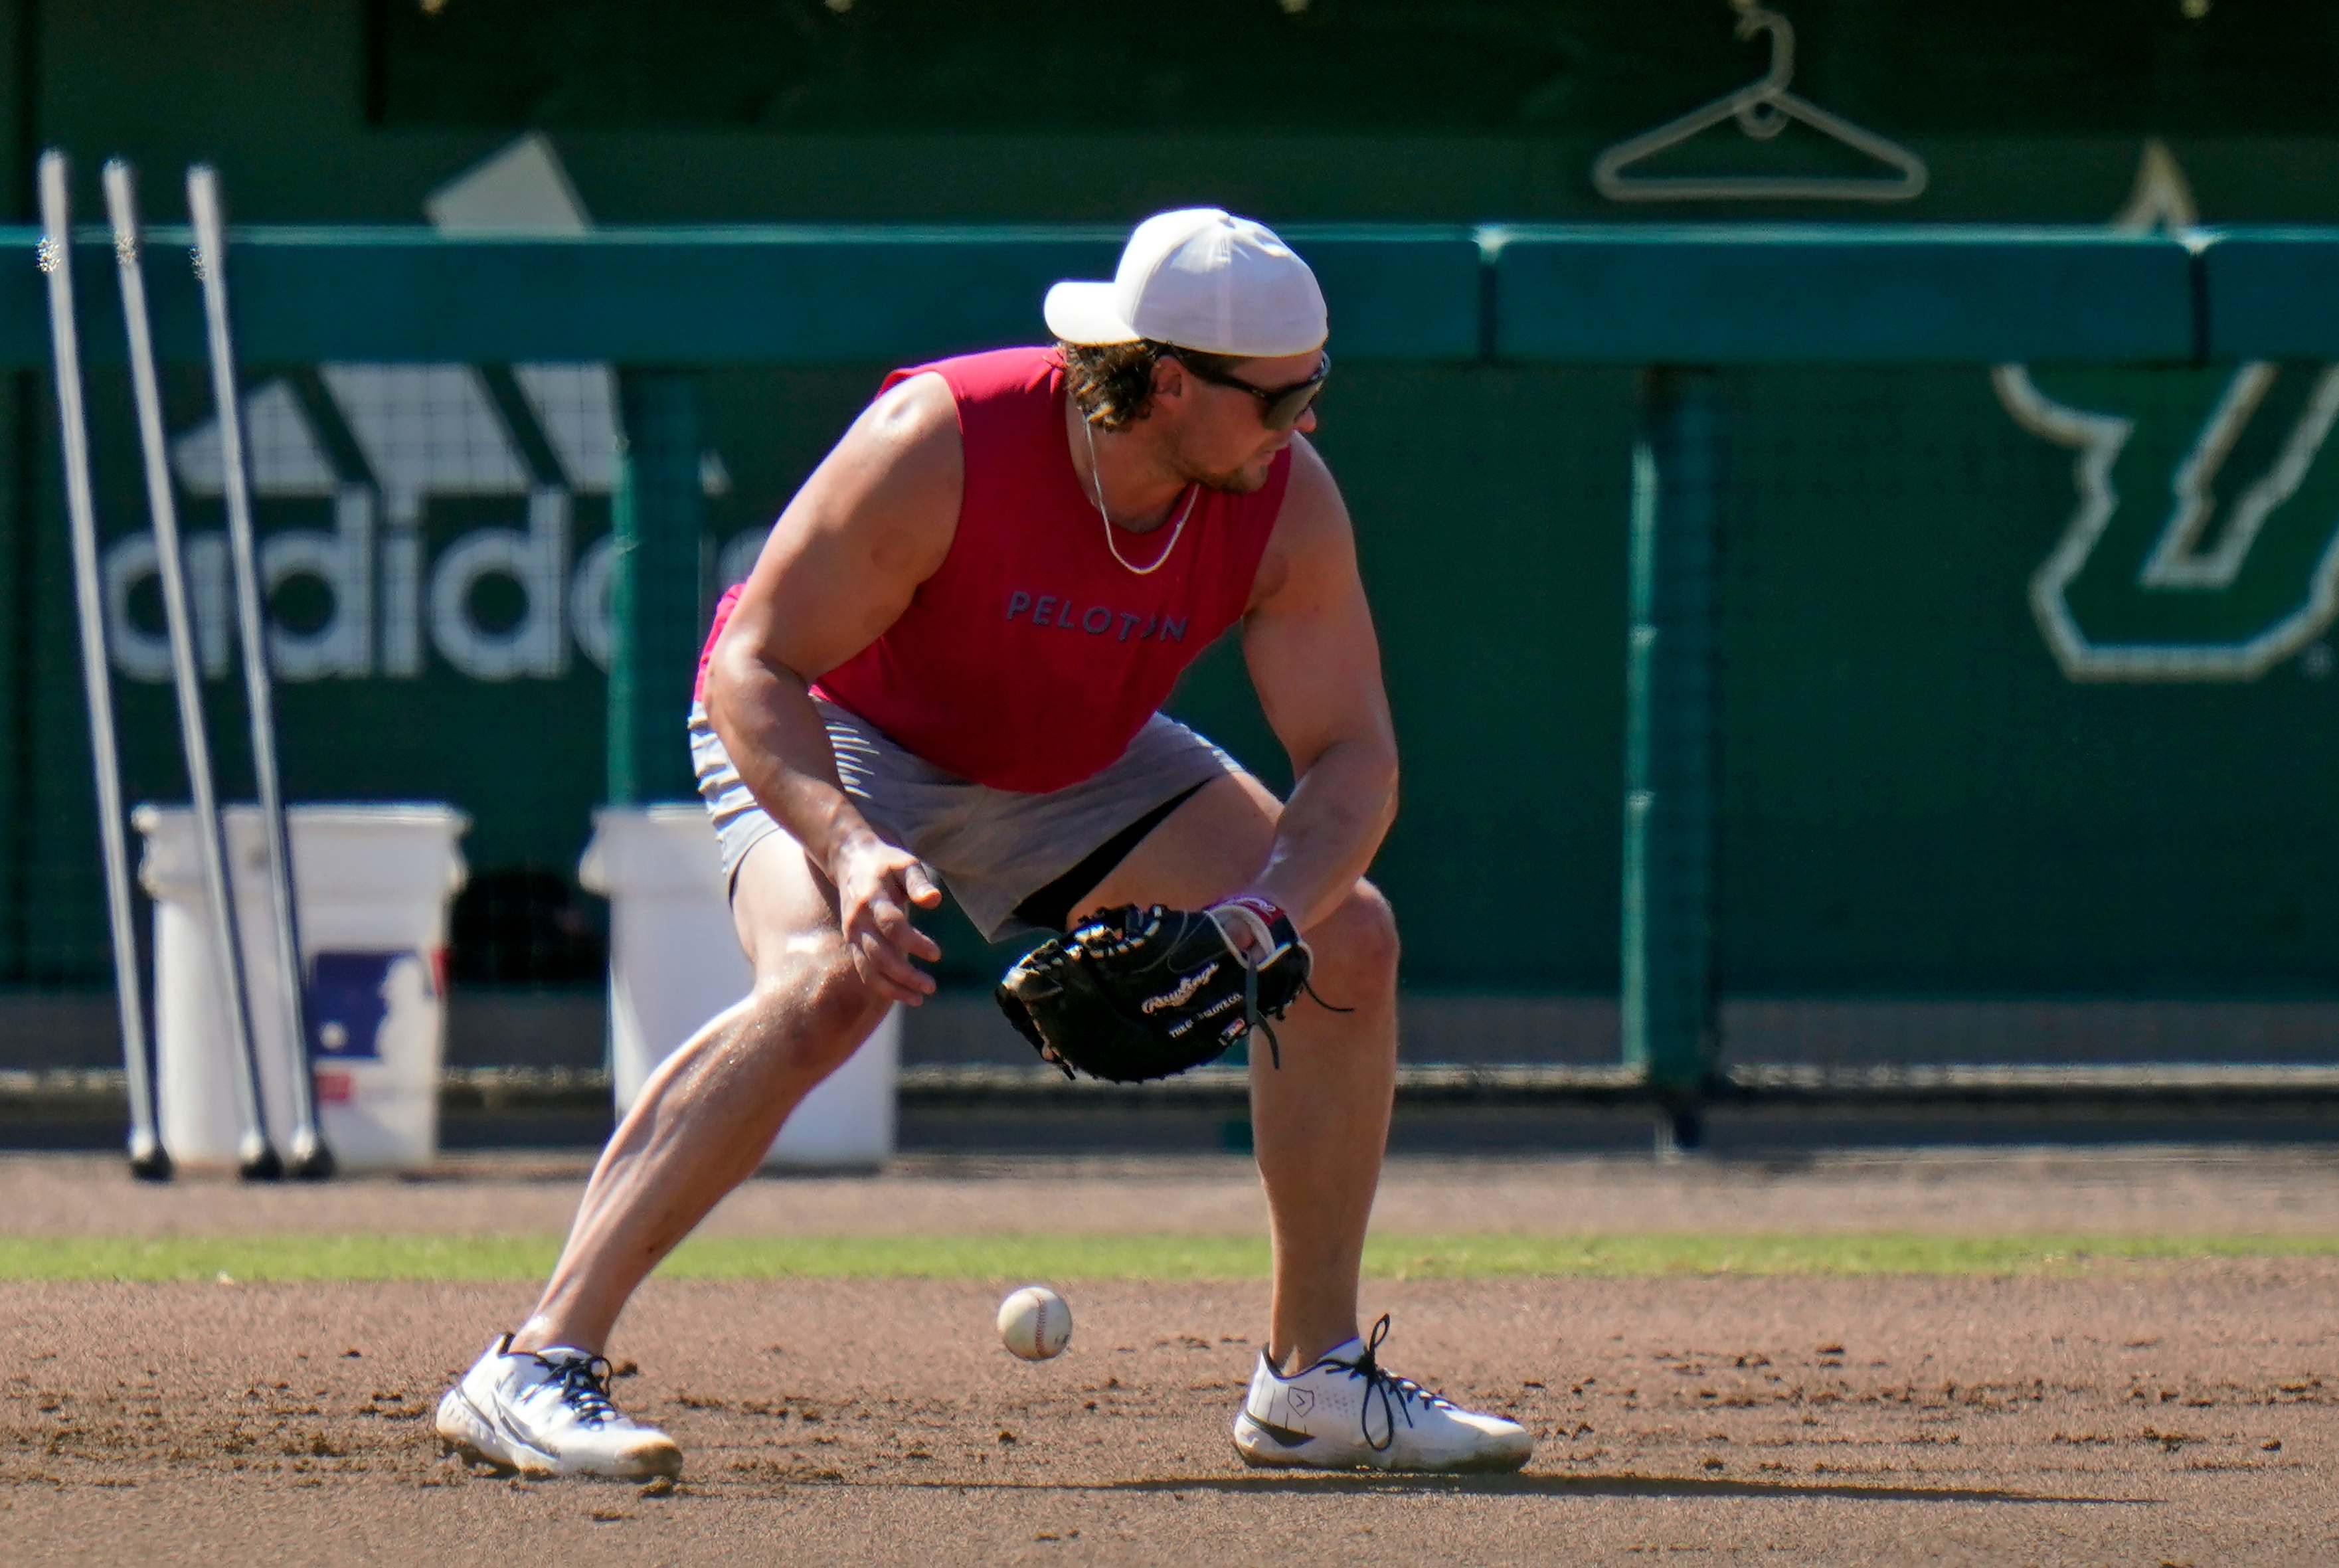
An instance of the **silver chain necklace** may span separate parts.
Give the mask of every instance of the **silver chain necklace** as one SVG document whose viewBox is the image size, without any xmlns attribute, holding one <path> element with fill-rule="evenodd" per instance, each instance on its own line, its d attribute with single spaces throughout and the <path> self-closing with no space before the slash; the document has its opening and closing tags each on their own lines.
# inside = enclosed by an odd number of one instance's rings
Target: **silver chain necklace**
<svg viewBox="0 0 2339 1568">
<path fill-rule="evenodd" d="M 1150 575 L 1165 564 L 1177 544 L 1199 493 L 1199 487 L 1189 483 L 1185 505 L 1174 524 L 1170 539 L 1154 562 L 1142 567 L 1131 564 L 1120 554 L 1113 538 L 1113 526 L 1105 502 L 1091 424 L 1083 416 L 1081 422 L 1091 466 L 1091 484 L 1098 510 L 1103 524 L 1108 548 L 1118 563 L 1135 576 Z"/>
</svg>

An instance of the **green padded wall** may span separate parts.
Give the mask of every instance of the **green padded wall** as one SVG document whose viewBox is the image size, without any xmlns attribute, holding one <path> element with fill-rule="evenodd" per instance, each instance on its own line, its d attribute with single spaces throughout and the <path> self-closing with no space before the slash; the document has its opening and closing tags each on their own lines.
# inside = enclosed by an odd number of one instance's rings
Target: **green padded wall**
<svg viewBox="0 0 2339 1568">
<path fill-rule="evenodd" d="M 2034 372 L 2048 403 L 2136 426 L 2109 474 L 2120 503 L 2060 597 L 2085 642 L 2059 662 L 2032 604 L 2033 581 L 2082 508 L 2073 449 L 2016 422 L 1984 369 L 1730 372 L 1732 502 L 1723 534 L 1722 983 L 1736 992 L 2330 993 L 2339 931 L 2319 804 L 2332 793 L 2330 649 L 2315 634 L 2245 681 L 2105 678 L 2093 646 L 2216 649 L 2282 624 L 2305 597 L 2335 512 L 2322 443 L 2230 584 L 2145 589 L 2137 578 L 2171 511 L 2170 485 L 2233 377 L 2216 370 Z M 1614 986 L 1630 370 L 1342 363 L 1322 439 L 1355 508 L 1407 759 L 1406 808 L 1377 873 L 1406 912 L 1410 984 L 1605 993 Z M 1031 125 L 919 126 L 873 136 L 849 118 L 695 123 L 538 111 L 600 222 L 1124 222 L 1153 208 L 1207 199 L 1288 222 L 1614 220 L 1585 178 L 1594 152 L 1749 74 L 1719 2 L 1634 20 L 1633 8 L 1590 7 L 1578 51 L 1601 64 L 1515 115 L 1432 104 L 1340 130 L 1168 116 L 1078 137 Z M 1873 7 L 1820 4 L 1796 14 L 1811 94 L 1905 136 L 1934 166 L 1931 190 L 1892 219 L 2101 223 L 2128 198 L 2143 135 L 2167 136 L 2209 222 L 2339 219 L 2339 141 L 2324 129 L 2328 48 L 2298 46 L 2271 94 L 2233 42 L 2260 25 L 2229 4 L 2191 31 L 2162 15 L 2100 37 L 2112 60 L 2038 45 L 2039 71 L 2013 83 L 1985 69 L 2036 37 Z M 167 169 L 216 158 L 240 221 L 414 223 L 429 191 L 503 144 L 514 117 L 390 102 L 370 6 L 92 4 L 39 7 L 36 53 L 24 54 L 25 5 L 0 5 L 14 166 L 53 140 L 76 153 L 89 213 L 98 158 L 121 151 L 144 164 L 158 221 L 176 211 Z M 481 684 L 427 656 L 416 679 L 293 683 L 282 694 L 288 789 L 297 797 L 445 795 L 475 813 L 474 865 L 572 867 L 604 779 L 604 680 L 574 649 L 560 678 Z M 95 985 L 103 950 L 45 383 L 15 387 L 0 514 L 0 984 Z M 882 366 L 708 371 L 700 418 L 733 482 L 705 507 L 713 547 L 765 519 L 864 399 Z M 2271 246 L 2203 261 L 2235 291 L 2202 326 L 2231 353 L 2334 352 L 2326 313 L 2253 321 L 2242 308 L 2295 255 Z M 2219 504 L 2204 554 L 2300 426 L 2320 364 L 2285 365 L 2211 486 Z M 1194 672 L 1178 708 L 1275 776 L 1273 748 L 1225 648 Z M 179 790 L 163 687 L 124 683 L 133 796 Z M 118 381 L 99 377 L 107 528 L 128 532 L 139 514 Z M 440 498 L 427 509 L 425 552 L 513 519 L 508 500 Z M 582 553 L 608 529 L 606 498 L 576 498 L 570 548 Z M 262 528 L 325 526 L 323 501 L 272 500 Z M 1979 56 L 1926 48 L 1933 27 L 1992 40 Z M 214 708 L 225 757 L 241 717 L 223 682 Z M 2096 35 L 2028 6 L 2008 25 Z M 200 418 L 201 398 L 175 379 L 174 429 Z M 1905 91 L 1873 61 L 1930 61 Z M 952 972 L 982 972 L 961 933 Z"/>
</svg>

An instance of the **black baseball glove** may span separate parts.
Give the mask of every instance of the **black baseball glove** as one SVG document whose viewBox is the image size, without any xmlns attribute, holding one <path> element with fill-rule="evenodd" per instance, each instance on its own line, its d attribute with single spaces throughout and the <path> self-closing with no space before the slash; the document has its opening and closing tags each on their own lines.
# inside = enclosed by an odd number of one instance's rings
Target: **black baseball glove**
<svg viewBox="0 0 2339 1568">
<path fill-rule="evenodd" d="M 1133 1082 L 1169 1077 L 1215 1060 L 1255 1029 L 1264 1031 L 1278 1067 L 1280 1049 L 1268 1018 L 1281 1018 L 1306 985 L 1312 958 L 1287 916 L 1257 900 L 1196 912 L 1130 905 L 1092 917 L 1062 937 L 1045 942 L 1011 967 L 994 994 L 1005 1015 L 1042 1056 L 1073 1077 L 1075 1068 L 1104 1080 Z"/>
</svg>

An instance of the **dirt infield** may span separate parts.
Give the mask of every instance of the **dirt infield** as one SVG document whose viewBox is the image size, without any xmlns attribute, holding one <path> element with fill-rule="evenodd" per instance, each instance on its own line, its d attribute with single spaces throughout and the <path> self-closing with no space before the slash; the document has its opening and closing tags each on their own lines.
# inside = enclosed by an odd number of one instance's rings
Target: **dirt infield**
<svg viewBox="0 0 2339 1568">
<path fill-rule="evenodd" d="M 1260 1285 L 1064 1285 L 1080 1322 L 1072 1351 L 1038 1367 L 1011 1361 L 989 1329 L 996 1286 L 936 1281 L 652 1282 L 627 1319 L 618 1354 L 642 1359 L 619 1396 L 676 1433 L 690 1455 L 683 1487 L 667 1496 L 612 1484 L 526 1484 L 469 1475 L 434 1451 L 428 1413 L 445 1379 L 527 1303 L 526 1286 L 0 1285 L 0 1556 L 12 1563 L 690 1563 L 787 1558 L 800 1562 L 2084 1563 L 2327 1563 L 2339 1558 L 2333 1398 L 2339 1395 L 2339 1262 L 2294 1260 L 2104 1267 L 2071 1277 L 1574 1279 L 1372 1284 L 1367 1305 L 1395 1314 L 1394 1365 L 1531 1423 L 1541 1446 L 1526 1475 L 1489 1483 L 1287 1478 L 1244 1473 L 1225 1435 L 1264 1306 Z"/>
<path fill-rule="evenodd" d="M 0 1561 L 32 1563 L 1896 1563 L 2208 1564 L 2338 1562 L 2339 1257 L 2094 1266 L 2018 1277 L 1525 1278 L 1368 1283 L 1368 1307 L 1394 1313 L 1396 1367 L 1531 1423 L 1540 1449 L 1523 1477 L 1462 1483 L 1252 1475 L 1235 1463 L 1225 1434 L 1264 1311 L 1263 1283 L 1059 1282 L 1080 1320 L 1072 1351 L 1039 1367 L 1007 1358 L 989 1328 L 998 1283 L 934 1280 L 653 1281 L 622 1326 L 620 1400 L 676 1433 L 689 1456 L 680 1491 L 475 1477 L 436 1453 L 428 1412 L 446 1380 L 528 1304 L 528 1284 L 0 1284 Z M 2133 1149 L 1852 1154 L 1778 1162 L 1392 1160 L 1375 1225 L 1391 1233 L 2018 1233 L 2339 1236 L 2339 1158 L 2322 1150 Z M 216 1179 L 136 1188 L 113 1160 L 56 1156 L 0 1160 L 0 1238 L 554 1234 L 567 1223 L 587 1161 L 573 1155 L 456 1159 L 425 1176 L 255 1189 Z M 712 1236 L 996 1235 L 1046 1226 L 1087 1233 L 1257 1235 L 1264 1218 L 1245 1159 L 908 1159 L 878 1176 L 761 1179 L 732 1197 L 706 1228 Z"/>
</svg>

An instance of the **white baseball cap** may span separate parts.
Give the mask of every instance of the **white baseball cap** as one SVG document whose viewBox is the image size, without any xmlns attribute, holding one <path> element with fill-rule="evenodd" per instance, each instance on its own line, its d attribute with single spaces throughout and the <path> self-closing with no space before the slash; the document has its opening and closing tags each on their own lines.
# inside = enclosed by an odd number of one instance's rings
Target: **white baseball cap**
<svg viewBox="0 0 2339 1568">
<path fill-rule="evenodd" d="M 1214 208 L 1178 210 L 1149 217 L 1132 232 L 1112 281 L 1060 281 L 1048 291 L 1042 313 L 1057 339 L 1076 345 L 1101 345 L 1146 339 L 1210 353 L 1244 357 L 1278 357 L 1305 352 L 1323 345 L 1328 334 L 1327 311 L 1315 276 L 1306 263 L 1266 226 Z"/>
</svg>

